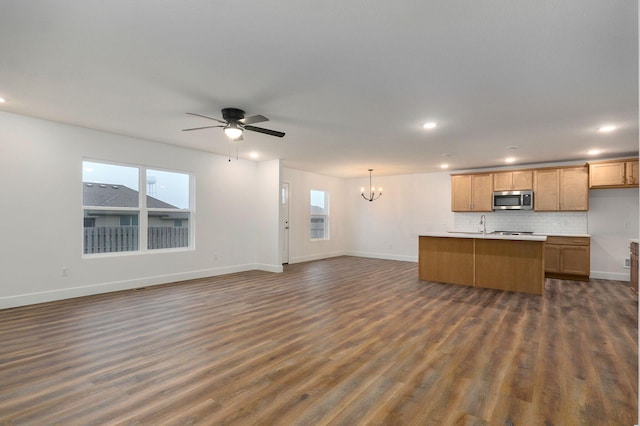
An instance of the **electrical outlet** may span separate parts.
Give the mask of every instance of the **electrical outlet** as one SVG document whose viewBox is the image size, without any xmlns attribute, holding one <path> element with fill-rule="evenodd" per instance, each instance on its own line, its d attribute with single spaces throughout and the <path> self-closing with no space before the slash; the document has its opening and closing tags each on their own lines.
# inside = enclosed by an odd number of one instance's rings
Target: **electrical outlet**
<svg viewBox="0 0 640 426">
<path fill-rule="evenodd" d="M 68 277 L 69 275 L 69 268 L 67 267 L 61 267 L 60 272 L 60 276 L 63 277 Z"/>
<path fill-rule="evenodd" d="M 625 258 L 623 262 L 623 268 L 628 269 L 630 269 L 630 258 Z"/>
</svg>

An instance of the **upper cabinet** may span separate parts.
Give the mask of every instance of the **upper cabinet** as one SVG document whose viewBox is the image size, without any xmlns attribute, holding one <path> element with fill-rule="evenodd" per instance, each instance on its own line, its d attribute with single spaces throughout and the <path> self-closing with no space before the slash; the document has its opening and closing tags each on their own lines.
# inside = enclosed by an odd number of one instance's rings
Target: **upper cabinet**
<svg viewBox="0 0 640 426">
<path fill-rule="evenodd" d="M 496 191 L 523 190 L 531 190 L 533 187 L 533 174 L 531 170 L 519 170 L 515 171 L 493 172 L 493 190 Z"/>
<path fill-rule="evenodd" d="M 533 171 L 534 209 L 537 211 L 588 211 L 589 171 L 587 167 L 566 167 L 560 168 L 537 169 Z"/>
<path fill-rule="evenodd" d="M 477 174 L 475 175 L 453 175 L 451 179 L 452 197 L 452 211 L 457 212 L 484 211 L 492 211 L 492 174 Z"/>
<path fill-rule="evenodd" d="M 617 160 L 589 163 L 589 187 L 594 189 L 601 188 L 626 188 L 630 187 L 634 188 L 638 188 L 638 159 L 626 159 L 624 160 Z"/>
</svg>

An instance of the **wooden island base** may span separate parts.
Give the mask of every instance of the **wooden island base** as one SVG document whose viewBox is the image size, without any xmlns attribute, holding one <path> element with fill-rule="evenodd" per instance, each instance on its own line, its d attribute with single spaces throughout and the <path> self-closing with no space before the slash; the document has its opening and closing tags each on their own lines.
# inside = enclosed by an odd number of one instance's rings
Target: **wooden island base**
<svg viewBox="0 0 640 426">
<path fill-rule="evenodd" d="M 544 240 L 494 239 L 479 235 L 477 238 L 459 237 L 419 236 L 419 279 L 429 281 L 466 285 L 478 287 L 537 294 L 544 294 L 544 248 L 545 244 Z"/>
</svg>

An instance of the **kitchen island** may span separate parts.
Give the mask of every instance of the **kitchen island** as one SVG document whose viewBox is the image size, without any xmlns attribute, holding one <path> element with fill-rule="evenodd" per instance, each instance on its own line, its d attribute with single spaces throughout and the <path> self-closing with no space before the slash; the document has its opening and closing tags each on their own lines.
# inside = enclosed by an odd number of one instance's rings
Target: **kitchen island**
<svg viewBox="0 0 640 426">
<path fill-rule="evenodd" d="M 419 279 L 430 281 L 537 294 L 543 294 L 545 274 L 544 265 L 546 236 L 534 235 L 503 235 L 493 234 L 448 232 L 450 233 L 428 233 L 419 236 Z"/>
</svg>

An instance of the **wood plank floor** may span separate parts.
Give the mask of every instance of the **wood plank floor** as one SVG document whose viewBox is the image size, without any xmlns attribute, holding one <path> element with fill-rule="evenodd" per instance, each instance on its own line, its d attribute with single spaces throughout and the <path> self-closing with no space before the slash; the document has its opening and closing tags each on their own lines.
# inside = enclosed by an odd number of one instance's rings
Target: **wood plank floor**
<svg viewBox="0 0 640 426">
<path fill-rule="evenodd" d="M 255 271 L 0 311 L 0 425 L 184 425 L 188 424 L 291 425 L 633 425 L 637 421 L 638 377 L 637 303 L 622 282 L 599 280 L 587 282 L 547 280 L 544 297 L 419 281 L 417 263 L 346 257 L 341 257 L 287 266 L 282 274 Z"/>
</svg>

